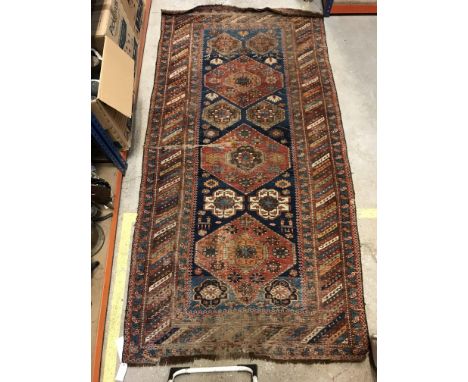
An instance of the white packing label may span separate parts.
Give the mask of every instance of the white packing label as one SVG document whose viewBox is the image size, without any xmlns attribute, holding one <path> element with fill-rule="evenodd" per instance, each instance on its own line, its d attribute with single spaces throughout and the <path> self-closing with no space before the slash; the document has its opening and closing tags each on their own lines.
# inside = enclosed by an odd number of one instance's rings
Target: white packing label
<svg viewBox="0 0 468 382">
<path fill-rule="evenodd" d="M 119 357 L 120 364 L 115 379 L 116 382 L 123 382 L 125 377 L 128 365 L 126 363 L 122 363 L 123 347 L 124 343 L 124 339 L 123 337 L 119 337 L 116 341 L 118 357 Z"/>
<path fill-rule="evenodd" d="M 126 363 L 121 363 L 120 365 L 117 373 L 115 379 L 116 382 L 123 382 L 126 374 L 127 368 L 128 367 Z"/>
</svg>

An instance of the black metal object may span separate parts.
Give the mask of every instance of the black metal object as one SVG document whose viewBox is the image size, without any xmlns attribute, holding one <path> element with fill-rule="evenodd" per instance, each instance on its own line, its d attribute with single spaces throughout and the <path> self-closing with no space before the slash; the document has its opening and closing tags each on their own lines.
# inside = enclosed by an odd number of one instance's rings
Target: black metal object
<svg viewBox="0 0 468 382">
<path fill-rule="evenodd" d="M 252 382 L 258 382 L 258 366 L 255 364 L 241 364 L 234 366 L 225 366 L 203 367 L 174 367 L 170 369 L 168 377 L 167 382 L 174 382 L 174 379 L 179 375 L 184 375 L 200 373 L 210 373 L 233 372 L 250 372 Z M 235 370 L 236 367 L 245 368 L 242 370 Z M 182 373 L 181 371 L 186 371 Z"/>
<path fill-rule="evenodd" d="M 236 366 L 244 366 L 249 368 L 253 370 L 252 378 L 252 380 L 254 376 L 255 377 L 258 379 L 258 366 L 255 364 L 241 364 Z"/>
<path fill-rule="evenodd" d="M 91 221 L 91 256 L 94 256 L 100 251 L 104 244 L 105 240 L 105 235 L 104 231 L 101 226 L 93 221 Z"/>
<path fill-rule="evenodd" d="M 102 151 L 122 173 L 124 176 L 127 168 L 127 163 L 120 154 L 118 149 L 112 140 L 107 133 L 102 127 L 96 117 L 91 113 L 91 129 L 92 137 L 96 143 Z"/>
<path fill-rule="evenodd" d="M 119 47 L 122 49 L 124 49 L 127 37 L 127 25 L 124 19 L 122 19 L 121 22 L 120 32 L 119 41 Z"/>
<path fill-rule="evenodd" d="M 144 6 L 143 0 L 138 0 L 138 6 L 136 15 L 136 19 L 135 26 L 138 32 L 140 32 L 141 27 L 142 23 L 143 10 Z"/>
<path fill-rule="evenodd" d="M 92 272 L 100 265 L 99 261 L 93 261 L 91 264 L 91 272 Z"/>
<path fill-rule="evenodd" d="M 189 369 L 191 367 L 172 367 L 174 368 L 170 368 L 168 379 L 168 381 L 172 381 L 174 379 L 174 375 L 177 371 L 185 369 Z"/>
<path fill-rule="evenodd" d="M 332 7 L 334 2 L 334 0 L 322 0 L 323 8 L 323 16 L 325 17 L 329 17 L 331 12 Z"/>
</svg>

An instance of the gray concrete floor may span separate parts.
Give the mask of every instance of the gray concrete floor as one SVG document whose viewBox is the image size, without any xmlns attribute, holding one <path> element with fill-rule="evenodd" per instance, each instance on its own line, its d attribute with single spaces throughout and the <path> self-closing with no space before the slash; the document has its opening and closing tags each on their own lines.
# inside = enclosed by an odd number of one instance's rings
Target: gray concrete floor
<svg viewBox="0 0 468 382">
<path fill-rule="evenodd" d="M 376 16 L 334 16 L 325 20 L 330 59 L 336 83 L 353 176 L 358 212 L 376 208 Z M 128 170 L 123 183 L 121 199 L 120 216 L 125 212 L 137 212 L 142 160 L 142 151 L 147 123 L 160 30 L 161 9 L 191 9 L 194 5 L 193 0 L 153 1 L 148 29 L 135 118 L 136 127 L 131 151 L 128 160 Z M 369 359 L 359 363 L 301 364 L 281 364 L 264 361 L 258 361 L 260 380 L 269 382 L 308 381 L 322 382 L 329 381 L 341 382 L 352 381 L 366 382 L 373 381 L 375 377 Z M 359 231 L 362 249 L 365 301 L 370 334 L 377 333 L 376 302 L 376 218 L 358 218 Z M 317 9 L 317 0 L 311 3 L 300 0 L 269 0 L 267 4 L 263 2 L 250 0 L 224 1 L 202 1 L 196 4 L 227 4 L 262 8 L 267 5 L 271 7 Z M 125 378 L 126 382 L 150 382 L 166 381 L 169 367 L 129 367 Z M 213 361 L 201 360 L 194 362 L 192 366 L 230 365 L 250 362 L 249 360 Z M 239 374 L 229 376 L 203 376 L 199 381 L 243 381 Z M 188 381 L 194 382 L 193 378 L 183 377 Z M 118 230 L 117 244 L 121 234 Z"/>
</svg>

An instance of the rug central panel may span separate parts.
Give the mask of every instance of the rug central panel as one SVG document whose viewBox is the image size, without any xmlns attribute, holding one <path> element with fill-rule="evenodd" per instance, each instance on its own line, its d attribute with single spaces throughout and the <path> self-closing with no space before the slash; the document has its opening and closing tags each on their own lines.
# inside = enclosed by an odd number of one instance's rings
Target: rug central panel
<svg viewBox="0 0 468 382">
<path fill-rule="evenodd" d="M 295 215 L 295 192 L 290 148 L 291 142 L 287 95 L 285 87 L 281 29 L 205 29 L 203 35 L 203 83 L 201 103 L 202 115 L 199 125 L 200 164 L 197 197 L 197 226 L 193 251 L 190 305 L 192 311 L 286 307 L 292 309 L 300 308 L 300 270 L 298 262 L 298 249 L 293 240 L 296 236 Z"/>
</svg>

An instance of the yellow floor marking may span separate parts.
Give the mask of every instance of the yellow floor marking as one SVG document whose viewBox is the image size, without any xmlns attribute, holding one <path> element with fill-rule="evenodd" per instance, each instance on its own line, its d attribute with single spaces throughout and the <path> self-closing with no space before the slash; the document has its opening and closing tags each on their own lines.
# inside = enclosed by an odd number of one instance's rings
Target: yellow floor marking
<svg viewBox="0 0 468 382">
<path fill-rule="evenodd" d="M 101 378 L 101 382 L 113 382 L 115 378 L 117 362 L 118 359 L 116 341 L 120 335 L 123 305 L 123 301 L 124 297 L 129 264 L 128 261 L 130 255 L 133 227 L 137 214 L 135 213 L 124 213 L 122 216 L 120 237 L 119 242 L 117 256 L 114 260 L 114 267 L 115 271 L 111 286 L 111 302 L 110 309 L 107 316 L 107 326 L 105 343 L 105 347 L 103 351 L 103 370 Z"/>
<path fill-rule="evenodd" d="M 377 208 L 358 208 L 357 210 L 357 214 L 358 218 L 363 219 L 376 219 L 377 217 Z"/>
</svg>

